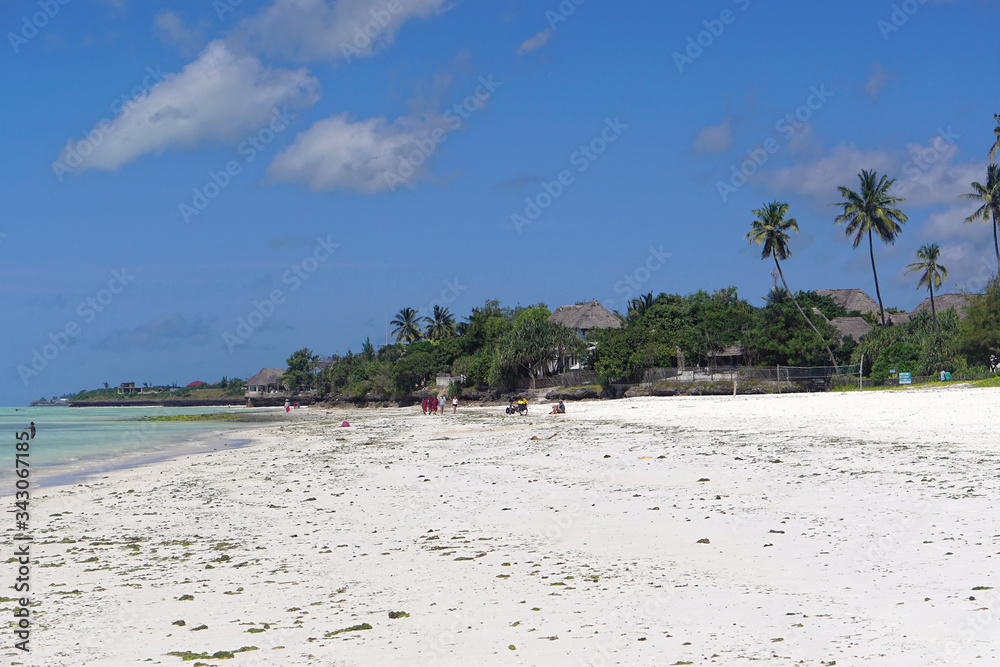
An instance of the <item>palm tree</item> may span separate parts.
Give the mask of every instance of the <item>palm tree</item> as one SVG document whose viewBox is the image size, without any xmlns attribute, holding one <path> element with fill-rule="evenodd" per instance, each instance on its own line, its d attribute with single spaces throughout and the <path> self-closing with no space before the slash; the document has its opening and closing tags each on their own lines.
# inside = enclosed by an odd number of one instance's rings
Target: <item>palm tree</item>
<svg viewBox="0 0 1000 667">
<path fill-rule="evenodd" d="M 395 327 L 392 332 L 397 342 L 411 343 L 421 339 L 421 332 L 418 323 L 418 311 L 408 307 L 402 309 L 390 323 Z"/>
<path fill-rule="evenodd" d="M 763 297 L 763 300 L 769 305 L 773 305 L 783 303 L 787 301 L 789 297 L 789 295 L 786 289 L 781 287 L 773 287 L 769 292 L 767 296 Z"/>
<path fill-rule="evenodd" d="M 423 320 L 427 325 L 424 330 L 424 337 L 429 340 L 443 340 L 454 336 L 456 331 L 456 325 L 454 316 L 448 312 L 448 308 L 437 305 L 433 307 L 433 317 L 424 317 Z"/>
<path fill-rule="evenodd" d="M 930 292 L 932 314 L 935 332 L 938 330 L 936 319 L 936 311 L 934 303 L 934 288 L 940 289 L 943 282 L 948 276 L 948 270 L 937 263 L 940 256 L 940 249 L 937 243 L 921 246 L 917 252 L 917 257 L 920 261 L 907 266 L 907 274 L 918 271 L 924 271 L 918 284 L 918 288 L 927 286 Z"/>
<path fill-rule="evenodd" d="M 994 130 L 996 137 L 996 139 L 989 151 L 988 156 L 991 163 L 995 162 L 996 155 L 1000 146 L 1000 114 L 994 114 L 995 119 L 997 122 L 997 126 Z"/>
<path fill-rule="evenodd" d="M 628 304 L 628 312 L 627 314 L 629 319 L 636 319 L 641 317 L 651 308 L 654 303 L 652 292 L 650 292 L 637 298 L 630 300 Z"/>
<path fill-rule="evenodd" d="M 976 182 L 972 182 L 973 193 L 960 195 L 961 198 L 974 200 L 982 202 L 982 206 L 965 220 L 966 225 L 980 219 L 984 222 L 992 221 L 995 251 L 997 257 L 998 271 L 1000 271 L 1000 246 L 997 239 L 1000 222 L 1000 166 L 991 163 L 987 168 L 987 177 L 985 185 Z"/>
<path fill-rule="evenodd" d="M 785 291 L 791 298 L 798 311 L 824 344 L 834 367 L 838 366 L 835 358 L 826 341 L 809 317 L 805 314 L 792 293 L 784 277 L 779 261 L 788 259 L 792 254 L 788 246 L 788 230 L 798 231 L 797 220 L 793 218 L 785 219 L 789 204 L 776 201 L 764 204 L 764 208 L 752 211 L 756 218 L 751 224 L 751 231 L 744 237 L 751 243 L 762 246 L 761 259 L 773 258 Z"/>
<path fill-rule="evenodd" d="M 879 178 L 876 172 L 863 170 L 859 175 L 861 186 L 859 194 L 843 186 L 839 186 L 838 191 L 845 200 L 834 205 L 843 207 L 843 213 L 836 218 L 835 224 L 848 223 L 845 232 L 848 237 L 854 236 L 853 247 L 857 248 L 866 235 L 869 241 L 871 260 L 882 325 L 886 324 L 885 313 L 879 289 L 873 249 L 873 231 L 885 243 L 892 244 L 902 231 L 901 224 L 908 220 L 907 216 L 898 209 L 892 207 L 905 199 L 890 195 L 888 191 L 896 181 L 883 176 Z"/>
</svg>

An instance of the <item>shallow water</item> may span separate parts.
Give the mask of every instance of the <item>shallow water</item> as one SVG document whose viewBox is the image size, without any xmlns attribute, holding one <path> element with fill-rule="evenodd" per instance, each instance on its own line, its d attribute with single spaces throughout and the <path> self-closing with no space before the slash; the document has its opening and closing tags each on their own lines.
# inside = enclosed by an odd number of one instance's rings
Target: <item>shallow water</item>
<svg viewBox="0 0 1000 667">
<path fill-rule="evenodd" d="M 97 471 L 123 467 L 199 449 L 244 444 L 226 435 L 236 429 L 246 428 L 249 424 L 236 422 L 161 422 L 139 421 L 146 416 L 180 415 L 231 412 L 249 414 L 253 412 L 244 408 L 209 407 L 195 408 L 123 407 L 79 408 L 51 407 L 28 407 L 24 408 L 0 408 L 0 432 L 4 442 L 14 444 L 16 434 L 27 430 L 32 421 L 36 427 L 36 437 L 31 441 L 30 458 L 34 484 L 43 486 L 67 481 Z M 13 447 L 6 447 L 1 450 L 9 453 L 9 461 L 0 460 L 0 495 L 8 495 L 12 490 L 14 455 Z"/>
</svg>

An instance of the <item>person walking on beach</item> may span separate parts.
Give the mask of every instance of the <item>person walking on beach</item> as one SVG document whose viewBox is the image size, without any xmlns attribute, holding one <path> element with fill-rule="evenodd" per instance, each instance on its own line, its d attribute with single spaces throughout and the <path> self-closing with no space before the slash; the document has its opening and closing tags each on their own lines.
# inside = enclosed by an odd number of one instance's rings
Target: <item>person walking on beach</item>
<svg viewBox="0 0 1000 667">
<path fill-rule="evenodd" d="M 287 414 L 290 410 L 290 403 L 289 399 L 286 398 L 284 405 L 284 407 Z"/>
<path fill-rule="evenodd" d="M 32 439 L 35 437 L 36 433 L 36 427 L 34 422 L 32 421 L 30 424 L 30 438 Z"/>
<path fill-rule="evenodd" d="M 427 415 L 428 411 L 428 407 L 429 399 L 428 397 L 424 397 L 421 402 L 422 411 L 425 416 Z"/>
<path fill-rule="evenodd" d="M 453 397 L 452 402 L 453 414 L 457 412 L 457 409 L 459 400 L 457 395 Z"/>
<path fill-rule="evenodd" d="M 445 413 L 447 404 L 447 398 L 445 394 L 441 394 L 440 399 L 440 411 L 442 415 Z"/>
<path fill-rule="evenodd" d="M 436 413 L 439 405 L 439 400 L 436 396 L 431 399 L 430 408 L 430 412 L 432 415 Z"/>
</svg>

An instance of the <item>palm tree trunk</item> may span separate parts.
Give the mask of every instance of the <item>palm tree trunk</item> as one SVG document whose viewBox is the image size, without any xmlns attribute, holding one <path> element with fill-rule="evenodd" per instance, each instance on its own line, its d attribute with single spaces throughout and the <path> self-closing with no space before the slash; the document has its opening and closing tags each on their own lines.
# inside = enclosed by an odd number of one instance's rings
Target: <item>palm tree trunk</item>
<svg viewBox="0 0 1000 667">
<path fill-rule="evenodd" d="M 835 358 L 829 346 L 822 335 L 810 319 L 806 315 L 799 305 L 793 294 L 789 288 L 785 279 L 779 263 L 775 256 L 775 263 L 784 286 L 797 309 L 802 316 L 824 344 L 829 355 L 834 368 L 838 368 Z"/>
<path fill-rule="evenodd" d="M 872 235 L 871 229 L 869 228 L 868 232 L 870 248 L 870 254 L 874 277 L 877 297 L 879 303 L 881 320 L 883 327 L 886 324 L 885 315 L 879 288 L 877 274 L 874 257 Z"/>
<path fill-rule="evenodd" d="M 935 333 L 937 333 L 938 329 L 936 318 L 936 311 L 934 302 L 933 285 L 933 277 L 929 286 L 931 303 L 932 311 L 932 318 L 933 320 Z"/>
<path fill-rule="evenodd" d="M 1000 220 L 997 219 L 997 214 L 995 210 L 993 213 L 993 230 L 995 250 L 997 258 L 998 268 L 998 274 L 1000 274 L 1000 245 L 998 245 L 997 228 L 1000 223 Z"/>
</svg>

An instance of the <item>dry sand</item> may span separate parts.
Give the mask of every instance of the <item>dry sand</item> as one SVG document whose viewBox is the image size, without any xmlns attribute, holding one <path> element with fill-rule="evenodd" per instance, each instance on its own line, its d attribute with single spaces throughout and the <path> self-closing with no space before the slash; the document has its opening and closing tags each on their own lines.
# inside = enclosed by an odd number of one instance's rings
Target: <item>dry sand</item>
<svg viewBox="0 0 1000 667">
<path fill-rule="evenodd" d="M 417 408 L 343 411 L 302 410 L 297 422 L 246 431 L 256 444 L 108 473 L 87 483 L 46 489 L 33 501 L 35 630 L 29 657 L 15 650 L 8 630 L 4 658 L 27 665 L 405 665 L 793 665 L 1000 665 L 1000 578 L 995 570 L 1000 546 L 1000 470 L 994 412 L 1000 390 L 952 388 L 945 390 L 737 397 L 652 398 L 570 404 L 566 415 L 504 416 L 501 408 L 469 409 L 430 418 Z M 233 656 L 184 662 L 169 652 L 213 653 L 257 646 Z M 331 634 L 364 623 L 372 628 Z"/>
</svg>

